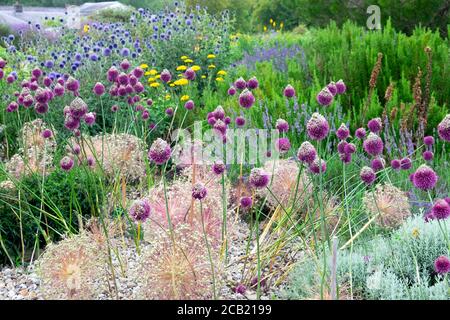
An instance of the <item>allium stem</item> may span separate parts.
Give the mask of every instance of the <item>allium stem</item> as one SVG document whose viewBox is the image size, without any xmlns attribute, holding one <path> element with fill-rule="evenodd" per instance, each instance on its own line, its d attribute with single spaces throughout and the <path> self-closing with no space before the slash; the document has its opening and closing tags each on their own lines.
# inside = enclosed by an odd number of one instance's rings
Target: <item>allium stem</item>
<svg viewBox="0 0 450 320">
<path fill-rule="evenodd" d="M 200 210 L 202 225 L 206 248 L 207 248 L 208 256 L 210 263 L 212 275 L 212 279 L 213 295 L 215 301 L 217 298 L 216 291 L 215 274 L 214 265 L 211 253 L 210 245 L 209 244 L 207 235 L 204 222 L 203 211 L 202 201 L 200 199 Z"/>
</svg>

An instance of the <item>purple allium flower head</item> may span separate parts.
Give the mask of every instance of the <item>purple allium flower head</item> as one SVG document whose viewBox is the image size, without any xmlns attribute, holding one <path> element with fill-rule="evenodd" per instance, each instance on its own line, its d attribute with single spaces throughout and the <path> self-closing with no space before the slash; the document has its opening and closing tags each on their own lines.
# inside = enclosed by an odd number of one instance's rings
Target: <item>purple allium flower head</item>
<svg viewBox="0 0 450 320">
<path fill-rule="evenodd" d="M 207 120 L 208 124 L 212 126 L 214 126 L 216 122 L 217 121 L 215 117 L 209 117 Z"/>
<path fill-rule="evenodd" d="M 197 200 L 201 200 L 205 198 L 207 195 L 207 189 L 204 184 L 198 182 L 194 184 L 192 188 L 192 197 Z"/>
<path fill-rule="evenodd" d="M 95 123 L 96 117 L 96 113 L 94 112 L 90 112 L 85 114 L 84 119 L 85 123 L 89 126 L 91 126 Z"/>
<path fill-rule="evenodd" d="M 165 69 L 161 72 L 160 77 L 161 81 L 165 82 L 165 83 L 169 82 L 172 78 L 172 76 L 169 70 Z"/>
<path fill-rule="evenodd" d="M 450 205 L 446 200 L 442 199 L 439 199 L 435 201 L 431 210 L 433 217 L 439 220 L 447 219 L 450 215 Z"/>
<path fill-rule="evenodd" d="M 307 128 L 308 136 L 313 140 L 321 140 L 325 138 L 328 134 L 329 130 L 329 125 L 326 119 L 321 114 L 317 113 L 313 113 L 313 114 L 311 118 L 307 123 Z"/>
<path fill-rule="evenodd" d="M 211 115 L 217 119 L 224 120 L 225 116 L 225 112 L 222 106 L 218 105 Z"/>
<path fill-rule="evenodd" d="M 23 99 L 23 105 L 26 109 L 27 108 L 33 105 L 34 103 L 34 98 L 29 94 L 27 94 Z"/>
<path fill-rule="evenodd" d="M 337 148 L 338 152 L 342 154 L 346 153 L 345 150 L 345 148 L 348 144 L 348 142 L 344 140 L 343 140 L 338 143 Z"/>
<path fill-rule="evenodd" d="M 135 77 L 139 79 L 140 78 L 144 75 L 144 72 L 142 68 L 138 67 L 136 67 L 132 72 Z"/>
<path fill-rule="evenodd" d="M 438 134 L 441 139 L 445 141 L 450 142 L 450 114 L 447 114 L 443 120 L 439 123 L 438 128 Z"/>
<path fill-rule="evenodd" d="M 340 127 L 337 129 L 336 134 L 338 138 L 338 139 L 343 140 L 347 139 L 349 136 L 350 132 L 346 125 L 343 122 Z"/>
<path fill-rule="evenodd" d="M 236 88 L 233 86 L 231 86 L 228 90 L 228 92 L 227 90 L 228 95 L 233 96 L 236 94 Z"/>
<path fill-rule="evenodd" d="M 356 152 L 356 148 L 355 144 L 351 143 L 349 143 L 345 145 L 344 149 L 344 153 L 348 154 L 352 154 Z"/>
<path fill-rule="evenodd" d="M 337 93 L 337 87 L 335 83 L 336 82 L 331 81 L 333 82 L 330 82 L 327 86 L 327 88 L 334 97 Z"/>
<path fill-rule="evenodd" d="M 245 294 L 246 290 L 246 286 L 244 284 L 240 283 L 233 289 L 234 292 L 238 294 L 243 294 L 241 295 Z"/>
<path fill-rule="evenodd" d="M 288 132 L 289 130 L 289 125 L 287 121 L 281 118 L 276 121 L 276 127 L 279 131 L 280 132 Z"/>
<path fill-rule="evenodd" d="M 173 116 L 174 112 L 173 108 L 170 107 L 166 109 L 165 112 L 169 117 L 172 117 Z"/>
<path fill-rule="evenodd" d="M 254 77 L 250 78 L 247 82 L 247 87 L 252 90 L 258 88 L 259 84 L 259 83 L 256 77 Z"/>
<path fill-rule="evenodd" d="M 446 274 L 450 272 L 450 259 L 447 257 L 443 255 L 437 258 L 434 263 L 435 270 L 438 274 L 442 274 L 442 275 Z"/>
<path fill-rule="evenodd" d="M 341 78 L 339 81 L 337 81 L 335 85 L 336 85 L 337 93 L 339 94 L 343 94 L 346 90 L 347 89 L 345 84 Z"/>
<path fill-rule="evenodd" d="M 193 100 L 189 100 L 185 103 L 184 107 L 188 110 L 190 110 L 194 109 L 195 105 Z"/>
<path fill-rule="evenodd" d="M 79 155 L 81 151 L 81 147 L 77 144 L 74 144 L 71 148 L 72 152 L 76 155 Z"/>
<path fill-rule="evenodd" d="M 333 95 L 328 88 L 323 88 L 318 94 L 316 98 L 318 103 L 323 106 L 328 106 L 332 103 L 333 99 Z"/>
<path fill-rule="evenodd" d="M 227 125 L 221 120 L 220 119 L 216 120 L 213 126 L 214 129 L 218 132 L 223 135 L 225 135 L 227 129 Z"/>
<path fill-rule="evenodd" d="M 392 169 L 397 170 L 399 170 L 401 166 L 401 161 L 398 159 L 394 159 L 391 161 L 391 165 Z"/>
<path fill-rule="evenodd" d="M 35 111 L 39 114 L 45 114 L 48 110 L 48 105 L 47 103 L 43 103 L 37 102 L 34 107 Z"/>
<path fill-rule="evenodd" d="M 4 71 L 0 68 L 0 80 L 3 79 L 4 75 Z"/>
<path fill-rule="evenodd" d="M 149 159 L 159 165 L 163 164 L 169 160 L 171 156 L 171 149 L 168 143 L 164 140 L 160 138 L 157 139 L 157 140 L 153 142 L 148 153 L 148 155 Z"/>
<path fill-rule="evenodd" d="M 247 86 L 247 84 L 245 80 L 241 77 L 235 81 L 234 85 L 237 89 L 242 90 L 246 88 Z"/>
<path fill-rule="evenodd" d="M 402 170 L 407 170 L 411 169 L 412 165 L 412 162 L 410 158 L 406 157 L 405 157 L 400 160 L 400 166 Z"/>
<path fill-rule="evenodd" d="M 370 155 L 375 156 L 380 155 L 383 151 L 384 145 L 382 140 L 379 136 L 372 132 L 371 132 L 365 140 L 364 139 L 363 146 L 364 150 Z"/>
<path fill-rule="evenodd" d="M 301 145 L 298 150 L 297 154 L 297 158 L 301 161 L 310 164 L 316 159 L 317 155 L 317 153 L 315 147 L 308 141 L 304 141 Z"/>
<path fill-rule="evenodd" d="M 150 115 L 149 111 L 148 110 L 144 110 L 142 113 L 141 118 L 145 121 L 149 119 Z"/>
<path fill-rule="evenodd" d="M 70 112 L 73 117 L 78 119 L 82 117 L 86 114 L 88 110 L 88 106 L 87 105 L 81 98 L 77 97 L 71 103 L 69 107 Z"/>
<path fill-rule="evenodd" d="M 117 79 L 118 83 L 124 86 L 128 85 L 129 83 L 129 79 L 128 75 L 122 72 L 123 73 L 120 73 Z"/>
<path fill-rule="evenodd" d="M 152 106 L 153 104 L 153 100 L 151 99 L 147 99 L 146 102 L 148 106 Z"/>
<path fill-rule="evenodd" d="M 47 98 L 49 98 L 46 91 L 42 88 L 38 88 L 36 91 L 35 96 L 35 100 L 40 103 L 47 103 L 49 99 Z"/>
<path fill-rule="evenodd" d="M 225 164 L 221 160 L 217 160 L 212 166 L 212 170 L 214 174 L 219 175 L 220 175 L 225 172 L 226 168 Z"/>
<path fill-rule="evenodd" d="M 69 77 L 66 82 L 66 86 L 67 90 L 68 90 L 72 92 L 77 92 L 79 89 L 79 81 L 72 77 Z"/>
<path fill-rule="evenodd" d="M 50 87 L 52 83 L 52 79 L 46 76 L 45 78 L 44 76 L 43 82 L 44 86 L 49 87 Z"/>
<path fill-rule="evenodd" d="M 63 169 L 65 171 L 70 171 L 73 167 L 74 163 L 73 159 L 68 156 L 66 156 L 61 159 L 60 164 L 61 169 Z"/>
<path fill-rule="evenodd" d="M 144 87 L 142 83 L 141 82 L 137 82 L 134 86 L 133 88 L 136 93 L 140 93 L 144 91 Z M 138 98 L 139 98 L 139 96 L 135 96 Z"/>
<path fill-rule="evenodd" d="M 235 122 L 238 127 L 241 127 L 245 125 L 246 121 L 244 117 L 238 116 L 237 118 L 236 116 Z"/>
<path fill-rule="evenodd" d="M 365 166 L 361 169 L 360 173 L 360 177 L 364 183 L 368 184 L 366 185 L 371 185 L 375 180 L 376 179 L 376 175 L 372 168 Z"/>
<path fill-rule="evenodd" d="M 132 219 L 137 222 L 142 223 L 140 222 L 145 222 L 149 217 L 151 213 L 151 207 L 147 200 L 143 199 L 145 200 L 138 200 L 134 201 L 131 207 L 130 206 L 129 214 Z"/>
<path fill-rule="evenodd" d="M 239 97 L 239 102 L 240 106 L 247 109 L 252 107 L 255 101 L 255 99 L 252 93 L 252 92 L 247 89 L 244 89 L 241 93 Z"/>
<path fill-rule="evenodd" d="M 268 173 L 261 168 L 253 168 L 251 171 L 249 178 L 249 182 L 251 186 L 257 189 L 261 189 L 266 187 L 269 183 L 270 178 Z"/>
<path fill-rule="evenodd" d="M 10 103 L 9 102 L 9 106 L 8 104 L 6 111 L 7 109 L 7 112 L 12 112 L 16 111 L 19 107 L 19 105 L 14 101 Z"/>
<path fill-rule="evenodd" d="M 443 199 L 446 201 L 450 206 L 450 197 L 447 197 Z"/>
<path fill-rule="evenodd" d="M 231 123 L 231 118 L 228 116 L 226 116 L 224 120 L 225 124 L 228 125 Z"/>
<path fill-rule="evenodd" d="M 251 197 L 249 196 L 245 196 L 240 198 L 240 206 L 245 209 L 250 208 L 252 206 L 253 202 Z"/>
<path fill-rule="evenodd" d="M 382 122 L 381 118 L 375 118 L 370 120 L 369 120 L 368 124 L 367 124 L 370 131 L 374 133 L 377 133 L 381 131 L 382 127 Z"/>
<path fill-rule="evenodd" d="M 89 155 L 88 157 L 87 155 L 86 162 L 89 167 L 93 167 L 95 164 L 95 158 L 93 156 Z"/>
<path fill-rule="evenodd" d="M 295 96 L 296 95 L 296 91 L 295 91 L 294 87 L 289 84 L 285 87 L 285 88 L 283 92 L 284 96 L 288 98 L 291 98 Z"/>
<path fill-rule="evenodd" d="M 325 173 L 327 168 L 326 163 L 326 161 L 317 157 L 309 164 L 309 168 L 312 173 L 316 174 Z"/>
<path fill-rule="evenodd" d="M 120 64 L 121 69 L 126 71 L 127 70 L 129 69 L 131 65 L 129 61 L 126 59 L 124 59 Z"/>
<path fill-rule="evenodd" d="M 7 63 L 4 59 L 0 58 L 0 69 L 3 69 L 6 65 Z"/>
<path fill-rule="evenodd" d="M 424 164 L 423 163 L 415 172 L 413 178 L 413 183 L 416 188 L 423 190 L 430 190 L 434 188 L 438 180 L 438 177 L 432 168 Z"/>
<path fill-rule="evenodd" d="M 98 82 L 94 85 L 93 90 L 93 92 L 98 96 L 100 96 L 104 94 L 105 90 L 105 88 L 103 84 L 99 82 Z"/>
<path fill-rule="evenodd" d="M 192 81 L 193 80 L 196 78 L 196 74 L 195 72 L 192 68 L 188 68 L 184 73 L 184 77 L 188 80 Z"/>
<path fill-rule="evenodd" d="M 285 137 L 283 137 L 276 140 L 275 145 L 276 149 L 282 154 L 283 154 L 289 151 L 291 147 L 291 145 L 289 139 Z"/>
<path fill-rule="evenodd" d="M 424 160 L 427 161 L 432 161 L 434 157 L 434 155 L 432 151 L 424 151 L 422 155 Z"/>
<path fill-rule="evenodd" d="M 119 75 L 119 70 L 114 66 L 112 66 L 107 72 L 107 78 L 109 82 L 115 82 Z"/>
<path fill-rule="evenodd" d="M 352 154 L 348 153 L 340 153 L 339 156 L 341 160 L 344 164 L 347 164 L 351 162 L 352 158 Z"/>
<path fill-rule="evenodd" d="M 63 96 L 65 91 L 64 86 L 60 85 L 62 84 L 57 83 L 54 88 L 54 94 L 57 96 Z"/>
<path fill-rule="evenodd" d="M 138 78 L 137 78 L 132 74 L 133 75 L 129 75 L 129 84 L 133 86 L 135 86 L 137 84 L 138 80 Z"/>
<path fill-rule="evenodd" d="M 434 137 L 432 136 L 425 136 L 423 139 L 424 144 L 428 146 L 434 145 L 435 141 Z"/>
<path fill-rule="evenodd" d="M 34 69 L 33 69 L 31 73 L 33 76 L 34 77 L 37 79 L 41 77 L 42 76 L 42 72 L 41 69 L 37 68 L 36 68 Z"/>
<path fill-rule="evenodd" d="M 381 170 L 384 169 L 385 165 L 385 160 L 383 158 L 379 157 L 372 159 L 371 164 L 372 169 L 376 172 Z"/>
</svg>

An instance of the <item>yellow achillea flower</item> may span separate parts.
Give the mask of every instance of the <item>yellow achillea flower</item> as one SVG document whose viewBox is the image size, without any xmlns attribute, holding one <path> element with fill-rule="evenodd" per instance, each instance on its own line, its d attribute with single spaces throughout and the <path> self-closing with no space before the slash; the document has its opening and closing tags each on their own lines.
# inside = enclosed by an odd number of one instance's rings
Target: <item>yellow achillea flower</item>
<svg viewBox="0 0 450 320">
<path fill-rule="evenodd" d="M 147 69 L 148 67 L 148 65 L 146 64 L 141 64 L 140 67 L 142 69 Z"/>
<path fill-rule="evenodd" d="M 165 98 L 166 100 L 170 100 L 171 99 L 171 95 L 170 94 L 166 94 Z"/>
<path fill-rule="evenodd" d="M 264 32 L 268 31 L 267 30 L 267 26 L 264 26 L 263 29 Z"/>
<path fill-rule="evenodd" d="M 281 30 L 284 26 L 284 23 L 282 21 L 280 24 L 280 28 Z"/>
<path fill-rule="evenodd" d="M 273 23 L 273 27 L 276 27 L 276 22 L 274 21 Z"/>
<path fill-rule="evenodd" d="M 419 229 L 418 228 L 414 228 L 412 231 L 412 235 L 415 239 L 416 238 L 420 235 Z"/>
<path fill-rule="evenodd" d="M 155 78 L 156 79 L 160 79 L 160 75 L 156 75 Z"/>
<path fill-rule="evenodd" d="M 176 85 L 174 83 L 170 83 L 169 85 L 170 87 L 174 87 Z"/>
<path fill-rule="evenodd" d="M 184 71 L 188 68 L 184 65 L 181 65 L 177 67 L 176 70 L 179 71 Z"/>
<path fill-rule="evenodd" d="M 195 65 L 190 68 L 196 72 L 200 70 L 202 68 L 200 66 L 196 65 Z"/>
<path fill-rule="evenodd" d="M 161 85 L 157 82 L 154 82 L 149 85 L 154 88 L 155 88 L 160 86 Z"/>
<path fill-rule="evenodd" d="M 147 71 L 143 74 L 146 76 L 152 75 L 151 74 L 151 72 L 149 71 Z"/>
<path fill-rule="evenodd" d="M 217 73 L 219 76 L 223 76 L 227 75 L 227 72 L 223 70 L 219 70 L 221 71 L 217 71 L 219 72 Z"/>
<path fill-rule="evenodd" d="M 225 81 L 224 80 L 222 77 L 218 77 L 217 76 L 216 81 L 221 82 Z"/>
<path fill-rule="evenodd" d="M 179 80 L 174 81 L 174 84 L 178 86 L 183 86 L 188 84 L 190 82 L 187 79 L 183 78 L 181 79 L 177 79 Z"/>
<path fill-rule="evenodd" d="M 90 27 L 87 23 L 86 25 L 84 25 L 83 29 L 84 33 L 88 33 L 90 29 Z"/>
<path fill-rule="evenodd" d="M 155 78 L 151 77 L 152 78 L 148 78 L 148 82 L 154 82 L 155 80 Z"/>
<path fill-rule="evenodd" d="M 206 75 L 202 75 L 201 78 L 204 79 L 206 78 Z"/>
<path fill-rule="evenodd" d="M 185 59 L 184 62 L 187 63 L 193 63 L 193 60 L 191 59 Z"/>
<path fill-rule="evenodd" d="M 187 57 L 189 56 L 185 56 L 185 55 L 181 57 L 181 61 L 182 59 L 183 61 L 189 58 Z"/>
<path fill-rule="evenodd" d="M 270 18 L 269 22 L 270 20 L 270 24 L 272 24 L 274 22 L 272 18 Z"/>
<path fill-rule="evenodd" d="M 207 59 L 213 59 L 217 57 L 213 54 L 208 54 L 207 57 Z"/>
<path fill-rule="evenodd" d="M 217 67 L 213 64 L 212 64 L 208 66 L 209 69 L 213 69 Z"/>
<path fill-rule="evenodd" d="M 181 101 L 185 101 L 189 100 L 190 96 L 189 98 L 189 95 L 183 95 L 180 99 Z"/>
<path fill-rule="evenodd" d="M 148 71 L 150 76 L 151 74 L 153 76 L 157 74 L 158 72 L 154 69 L 152 69 Z"/>
</svg>

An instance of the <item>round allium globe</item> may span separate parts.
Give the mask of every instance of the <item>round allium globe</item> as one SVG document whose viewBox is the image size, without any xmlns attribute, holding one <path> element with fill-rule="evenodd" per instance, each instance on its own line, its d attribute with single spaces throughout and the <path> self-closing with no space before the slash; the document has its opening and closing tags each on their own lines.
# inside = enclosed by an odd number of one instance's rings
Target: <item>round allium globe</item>
<svg viewBox="0 0 450 320">
<path fill-rule="evenodd" d="M 247 84 L 245 80 L 241 77 L 235 81 L 234 85 L 237 89 L 242 90 L 246 88 L 247 86 Z"/>
<path fill-rule="evenodd" d="M 450 205 L 446 200 L 442 199 L 437 199 L 439 200 L 436 200 L 432 207 L 431 212 L 432 216 L 436 219 L 441 220 L 447 219 L 450 215 Z"/>
<path fill-rule="evenodd" d="M 193 110 L 195 105 L 193 100 L 189 100 L 185 103 L 184 107 L 188 110 Z"/>
<path fill-rule="evenodd" d="M 97 94 L 95 95 L 100 96 L 104 94 L 105 92 L 105 88 L 103 84 L 99 82 L 98 82 L 94 85 L 93 90 L 94 94 Z"/>
<path fill-rule="evenodd" d="M 138 67 L 136 67 L 132 72 L 135 77 L 139 79 L 140 78 L 144 75 L 144 72 L 142 68 Z"/>
<path fill-rule="evenodd" d="M 326 163 L 325 161 L 321 159 L 316 157 L 316 159 L 312 161 L 309 165 L 309 168 L 312 173 L 317 174 L 325 173 L 327 168 Z"/>
<path fill-rule="evenodd" d="M 297 158 L 301 161 L 309 164 L 313 162 L 316 158 L 317 157 L 317 153 L 315 147 L 308 141 L 304 141 L 301 145 L 298 150 L 297 154 Z"/>
<path fill-rule="evenodd" d="M 283 92 L 284 96 L 288 98 L 291 98 L 295 96 L 296 95 L 296 91 L 295 91 L 294 87 L 289 84 L 285 87 L 285 88 Z"/>
<path fill-rule="evenodd" d="M 278 152 L 279 152 L 282 154 L 283 154 L 290 150 L 291 146 L 289 139 L 285 137 L 284 137 L 276 140 L 275 146 Z"/>
<path fill-rule="evenodd" d="M 165 82 L 165 83 L 169 82 L 172 78 L 172 76 L 169 70 L 165 69 L 160 73 L 160 77 L 161 81 Z"/>
<path fill-rule="evenodd" d="M 427 161 L 432 161 L 434 157 L 434 155 L 432 151 L 424 151 L 422 155 L 424 160 Z"/>
<path fill-rule="evenodd" d="M 251 171 L 249 178 L 249 182 L 251 186 L 257 189 L 261 189 L 266 187 L 269 183 L 270 178 L 269 173 L 268 173 L 261 168 L 253 168 Z"/>
<path fill-rule="evenodd" d="M 69 114 L 67 114 L 65 118 L 64 125 L 68 130 L 73 131 L 76 129 L 78 129 L 80 125 L 80 120 L 77 118 L 76 118 Z"/>
<path fill-rule="evenodd" d="M 378 157 L 373 159 L 372 158 L 371 165 L 372 169 L 376 172 L 382 170 L 385 166 L 385 160 L 382 158 Z"/>
<path fill-rule="evenodd" d="M 216 108 L 211 115 L 211 116 L 216 118 L 217 119 L 224 120 L 225 116 L 225 112 L 222 106 L 218 105 Z M 208 117 L 210 117 L 209 115 Z"/>
<path fill-rule="evenodd" d="M 228 95 L 233 96 L 236 94 L 236 88 L 232 86 L 228 89 L 228 92 L 227 90 Z"/>
<path fill-rule="evenodd" d="M 220 175 L 225 172 L 226 168 L 226 165 L 222 162 L 224 161 L 218 160 L 212 166 L 212 170 L 214 174 L 219 175 Z"/>
<path fill-rule="evenodd" d="M 247 83 L 247 87 L 252 90 L 258 88 L 259 84 L 259 83 L 256 77 L 254 76 L 248 80 Z"/>
<path fill-rule="evenodd" d="M 136 202 L 135 200 L 130 208 L 129 213 L 129 214 L 132 219 L 137 222 L 142 223 L 146 221 L 149 217 L 151 213 L 151 207 L 147 200 L 136 200 Z"/>
<path fill-rule="evenodd" d="M 318 94 L 316 98 L 318 103 L 323 106 L 328 106 L 332 103 L 333 99 L 333 95 L 328 88 L 323 88 Z"/>
<path fill-rule="evenodd" d="M 337 129 L 336 134 L 338 138 L 338 139 L 343 140 L 347 139 L 349 137 L 350 133 L 350 132 L 347 126 L 343 123 L 342 123 L 340 127 Z"/>
<path fill-rule="evenodd" d="M 372 132 L 371 132 L 365 140 L 364 139 L 363 146 L 364 150 L 370 155 L 375 156 L 380 155 L 383 151 L 384 145 L 382 140 L 379 136 Z"/>
<path fill-rule="evenodd" d="M 69 107 L 70 113 L 74 118 L 81 118 L 86 114 L 88 110 L 88 106 L 87 105 L 81 98 L 77 97 L 71 103 Z"/>
<path fill-rule="evenodd" d="M 243 284 L 241 283 L 239 284 L 234 288 L 233 289 L 234 292 L 238 294 L 243 294 L 241 295 L 245 294 L 246 290 L 246 286 Z"/>
<path fill-rule="evenodd" d="M 36 102 L 34 109 L 35 107 L 35 111 L 39 114 L 45 114 L 48 110 L 48 104 L 46 103 L 42 103 L 38 102 L 37 104 Z"/>
<path fill-rule="evenodd" d="M 394 159 L 391 161 L 391 165 L 392 169 L 397 170 L 399 170 L 401 166 L 401 161 L 398 159 Z"/>
<path fill-rule="evenodd" d="M 239 102 L 240 106 L 247 109 L 252 107 L 255 101 L 255 99 L 252 93 L 252 92 L 247 89 L 244 89 L 241 93 L 239 97 Z"/>
<path fill-rule="evenodd" d="M 433 136 L 425 136 L 423 139 L 424 144 L 428 146 L 432 146 L 435 142 L 435 140 Z"/>
<path fill-rule="evenodd" d="M 348 154 L 352 154 L 356 152 L 356 148 L 355 144 L 351 143 L 349 143 L 345 145 L 344 149 L 344 153 Z"/>
<path fill-rule="evenodd" d="M 73 168 L 74 164 L 74 163 L 73 159 L 68 156 L 66 156 L 61 159 L 60 164 L 61 169 L 63 169 L 65 171 L 69 171 Z"/>
<path fill-rule="evenodd" d="M 355 136 L 359 139 L 364 139 L 366 135 L 366 130 L 363 128 L 358 128 L 355 132 Z"/>
<path fill-rule="evenodd" d="M 53 91 L 56 97 L 57 96 L 63 96 L 65 91 L 64 86 L 60 85 L 62 84 L 57 83 L 54 88 Z"/>
<path fill-rule="evenodd" d="M 330 82 L 327 86 L 327 88 L 334 97 L 337 93 L 337 88 L 335 82 L 331 81 L 333 82 Z"/>
<path fill-rule="evenodd" d="M 66 86 L 67 90 L 74 92 L 77 92 L 79 88 L 79 81 L 74 78 L 70 76 L 67 80 L 66 82 Z"/>
<path fill-rule="evenodd" d="M 407 170 L 411 169 L 412 165 L 412 162 L 410 158 L 406 157 L 405 157 L 400 160 L 400 168 L 403 170 Z"/>
<path fill-rule="evenodd" d="M 44 129 L 41 134 L 41 136 L 45 139 L 51 138 L 53 136 L 53 132 L 49 129 Z"/>
<path fill-rule="evenodd" d="M 443 120 L 439 123 L 438 128 L 438 134 L 441 139 L 445 141 L 450 142 L 450 114 L 447 114 Z"/>
<path fill-rule="evenodd" d="M 194 184 L 192 188 L 192 197 L 197 200 L 201 200 L 205 198 L 207 195 L 207 190 L 204 184 L 198 182 Z"/>
<path fill-rule="evenodd" d="M 94 112 L 90 112 L 86 114 L 85 113 L 84 120 L 85 122 L 88 126 L 92 126 L 95 122 L 96 118 L 96 113 Z"/>
<path fill-rule="evenodd" d="M 435 270 L 438 274 L 442 274 L 442 275 L 446 274 L 450 272 L 450 259 L 447 257 L 443 255 L 437 258 L 434 263 Z"/>
<path fill-rule="evenodd" d="M 235 122 L 238 127 L 241 127 L 245 125 L 246 121 L 244 117 L 238 116 L 237 118 L 236 116 Z"/>
<path fill-rule="evenodd" d="M 343 140 L 338 143 L 337 148 L 338 152 L 342 154 L 345 153 L 345 148 L 348 144 L 348 142 L 344 140 Z"/>
<path fill-rule="evenodd" d="M 347 164 L 351 162 L 352 158 L 352 154 L 348 153 L 340 153 L 339 156 L 341 161 L 345 164 Z"/>
<path fill-rule="evenodd" d="M 339 94 L 343 94 L 346 90 L 346 86 L 342 79 L 339 79 L 341 80 L 337 81 L 335 85 L 336 85 L 337 93 Z"/>
<path fill-rule="evenodd" d="M 245 209 L 251 207 L 253 203 L 252 198 L 248 196 L 245 196 L 240 198 L 240 206 Z"/>
<path fill-rule="evenodd" d="M 434 188 L 438 180 L 438 177 L 432 168 L 424 164 L 423 164 L 416 170 L 412 178 L 413 179 L 413 183 L 416 188 L 423 190 L 430 190 Z"/>
<path fill-rule="evenodd" d="M 326 119 L 320 114 L 316 112 L 312 115 L 311 119 L 307 122 L 307 130 L 309 137 L 313 140 L 322 140 L 328 135 L 329 129 L 329 125 Z"/>
<path fill-rule="evenodd" d="M 113 82 L 118 78 L 119 74 L 119 70 L 114 66 L 112 66 L 107 72 L 107 79 L 109 82 Z"/>
<path fill-rule="evenodd" d="M 375 180 L 376 179 L 376 175 L 373 169 L 369 167 L 365 166 L 361 169 L 360 173 L 360 177 L 364 183 L 368 184 L 366 185 L 371 185 Z"/>
<path fill-rule="evenodd" d="M 170 107 L 165 110 L 166 115 L 170 117 L 173 116 L 174 112 L 173 108 Z"/>
<path fill-rule="evenodd" d="M 278 119 L 276 122 L 276 127 L 279 131 L 280 132 L 288 132 L 289 128 L 289 125 L 287 121 L 283 119 Z"/>
<path fill-rule="evenodd" d="M 171 156 L 171 149 L 168 143 L 164 140 L 160 138 L 158 138 L 158 139 L 154 141 L 149 150 L 148 155 L 149 159 L 159 165 L 163 164 L 169 160 Z"/>
<path fill-rule="evenodd" d="M 129 61 L 126 59 L 124 59 L 120 64 L 121 69 L 125 70 L 125 71 L 129 69 L 131 65 Z"/>
<path fill-rule="evenodd" d="M 184 73 L 184 77 L 188 80 L 192 81 L 193 80 L 196 78 L 196 74 L 195 72 L 192 68 L 188 68 Z"/>
<path fill-rule="evenodd" d="M 370 120 L 369 120 L 368 124 L 367 124 L 370 131 L 374 133 L 377 133 L 381 131 L 382 127 L 382 122 L 381 118 L 375 118 Z"/>
<path fill-rule="evenodd" d="M 225 135 L 227 129 L 227 125 L 222 120 L 218 119 L 219 120 L 216 120 L 213 126 L 214 129 L 218 132 L 223 135 Z"/>
</svg>

